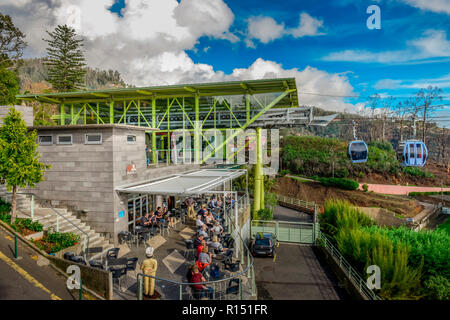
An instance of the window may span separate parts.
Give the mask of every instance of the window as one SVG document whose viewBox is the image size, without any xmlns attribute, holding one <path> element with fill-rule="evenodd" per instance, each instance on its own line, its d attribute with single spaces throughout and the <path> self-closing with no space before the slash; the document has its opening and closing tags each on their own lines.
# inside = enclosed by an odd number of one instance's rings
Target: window
<svg viewBox="0 0 450 320">
<path fill-rule="evenodd" d="M 135 144 L 136 142 L 136 136 L 134 135 L 127 135 L 127 143 L 130 144 Z"/>
<path fill-rule="evenodd" d="M 102 144 L 102 134 L 86 134 L 85 137 L 85 144 Z"/>
<path fill-rule="evenodd" d="M 58 135 L 57 140 L 57 144 L 70 145 L 72 144 L 72 135 Z"/>
<path fill-rule="evenodd" d="M 49 135 L 44 135 L 46 136 L 40 136 L 38 137 L 39 145 L 52 145 L 53 143 L 53 136 Z"/>
</svg>

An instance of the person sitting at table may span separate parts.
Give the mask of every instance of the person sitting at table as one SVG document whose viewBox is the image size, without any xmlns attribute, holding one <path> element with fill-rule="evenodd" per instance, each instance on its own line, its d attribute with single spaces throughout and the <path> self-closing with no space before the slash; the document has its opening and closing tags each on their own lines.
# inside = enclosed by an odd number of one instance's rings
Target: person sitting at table
<svg viewBox="0 0 450 320">
<path fill-rule="evenodd" d="M 198 212 L 198 216 L 199 214 L 202 218 L 207 212 L 206 207 L 203 203 L 201 207 L 201 208 Z"/>
<path fill-rule="evenodd" d="M 151 226 L 151 223 L 149 219 L 149 214 L 147 213 L 145 213 L 143 217 L 141 217 L 140 221 L 140 225 L 143 227 L 147 228 Z"/>
<path fill-rule="evenodd" d="M 224 230 L 222 226 L 221 226 L 219 222 L 216 221 L 213 228 L 210 229 L 212 230 L 210 230 L 214 236 L 215 235 L 216 235 L 220 237 L 222 234 Z"/>
<path fill-rule="evenodd" d="M 151 226 L 157 226 L 158 222 L 157 221 L 157 217 L 154 212 L 155 211 L 151 211 L 150 213 L 149 220 L 151 224 Z"/>
<path fill-rule="evenodd" d="M 208 238 L 209 238 L 209 236 L 207 232 L 207 227 L 208 226 L 204 225 L 199 229 L 198 233 L 199 235 L 203 235 L 205 239 Z"/>
<path fill-rule="evenodd" d="M 164 222 L 164 218 L 163 217 L 164 213 L 161 207 L 157 207 L 156 213 L 154 214 L 156 214 L 156 218 L 158 222 L 158 224 L 162 222 Z"/>
<path fill-rule="evenodd" d="M 203 268 L 204 268 L 208 265 L 211 264 L 212 258 L 212 254 L 213 253 L 209 252 L 208 246 L 205 244 L 203 247 L 202 251 L 199 255 L 198 257 L 198 261 L 203 264 Z"/>
<path fill-rule="evenodd" d="M 168 207 L 164 207 L 163 212 L 163 218 L 164 220 L 169 222 L 168 227 L 170 228 L 174 228 L 175 226 L 175 221 L 174 217 L 173 217 L 171 212 L 166 208 Z"/>
<path fill-rule="evenodd" d="M 199 228 L 204 226 L 205 224 L 202 220 L 202 216 L 200 215 L 198 215 L 196 221 L 196 227 Z"/>
<path fill-rule="evenodd" d="M 208 212 L 205 218 L 205 223 L 209 228 L 213 227 L 215 220 L 213 215 L 211 211 L 209 209 Z"/>
<path fill-rule="evenodd" d="M 201 240 L 201 244 L 196 248 L 196 259 L 198 260 L 200 253 L 204 250 L 202 249 L 206 246 L 206 242 L 203 238 L 203 240 Z"/>
<path fill-rule="evenodd" d="M 192 275 L 190 278 L 190 282 L 193 283 L 192 288 L 193 289 L 195 293 L 199 294 L 200 299 L 208 295 L 211 300 L 213 297 L 213 288 L 207 286 L 203 284 L 202 283 L 202 282 L 206 282 L 206 280 L 200 272 L 197 265 L 193 265 L 192 268 Z"/>
<path fill-rule="evenodd" d="M 213 197 L 212 197 L 208 205 L 210 209 L 214 209 L 215 208 L 217 203 L 216 202 L 215 198 Z"/>
<path fill-rule="evenodd" d="M 196 236 L 198 237 L 196 239 L 195 237 L 194 244 L 194 248 L 196 248 L 197 250 L 198 246 L 200 246 L 201 245 L 203 240 L 204 240 L 204 236 L 200 234 Z"/>
<path fill-rule="evenodd" d="M 223 247 L 218 238 L 217 235 L 214 235 L 211 242 L 208 242 L 208 246 L 213 249 L 223 253 L 228 256 L 233 254 L 233 249 L 225 248 Z"/>
</svg>

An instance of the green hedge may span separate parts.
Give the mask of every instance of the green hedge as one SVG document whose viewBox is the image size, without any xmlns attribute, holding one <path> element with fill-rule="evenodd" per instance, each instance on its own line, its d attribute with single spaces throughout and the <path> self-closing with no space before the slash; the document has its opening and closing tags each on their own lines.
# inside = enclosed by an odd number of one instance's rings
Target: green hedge
<svg viewBox="0 0 450 320">
<path fill-rule="evenodd" d="M 336 187 L 347 190 L 354 190 L 358 189 L 359 185 L 359 183 L 353 180 L 344 178 L 334 178 L 330 177 L 332 178 L 321 178 L 319 179 L 320 183 L 324 186 L 329 186 Z"/>
<path fill-rule="evenodd" d="M 435 177 L 434 174 L 428 172 L 418 167 L 403 167 L 402 170 L 405 173 L 411 176 L 423 178 L 433 178 Z"/>
<path fill-rule="evenodd" d="M 441 192 L 411 192 L 407 195 L 412 196 L 419 196 L 436 195 L 441 195 Z M 442 194 L 446 195 L 450 195 L 450 191 L 443 191 Z"/>
<path fill-rule="evenodd" d="M 11 208 L 11 204 L 2 200 L 1 198 L 0 200 L 0 214 L 6 214 L 10 212 Z"/>
</svg>

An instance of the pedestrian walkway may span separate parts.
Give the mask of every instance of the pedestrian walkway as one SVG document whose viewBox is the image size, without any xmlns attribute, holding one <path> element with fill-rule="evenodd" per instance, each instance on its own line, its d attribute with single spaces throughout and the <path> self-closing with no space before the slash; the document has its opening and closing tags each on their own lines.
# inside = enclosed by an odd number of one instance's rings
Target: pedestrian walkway
<svg viewBox="0 0 450 320">
<path fill-rule="evenodd" d="M 68 289 L 66 283 L 67 279 L 51 267 L 48 260 L 38 254 L 18 239 L 18 260 L 14 256 L 14 238 L 2 228 L 0 228 L 0 300 L 74 300 L 74 297 Z"/>
<path fill-rule="evenodd" d="M 339 286 L 338 280 L 326 264 L 321 262 L 314 251 L 313 246 L 281 243 L 276 250 L 276 254 L 274 258 L 255 258 L 255 274 L 258 291 L 258 300 L 339 300 L 349 298 L 344 289 Z"/>
<path fill-rule="evenodd" d="M 450 191 L 450 188 L 430 187 L 405 186 L 395 185 L 372 184 L 367 184 L 368 188 L 368 191 L 372 191 L 376 193 L 396 195 L 407 195 L 411 192 L 431 192 Z M 363 190 L 362 187 L 363 183 L 361 183 L 358 190 Z"/>
</svg>

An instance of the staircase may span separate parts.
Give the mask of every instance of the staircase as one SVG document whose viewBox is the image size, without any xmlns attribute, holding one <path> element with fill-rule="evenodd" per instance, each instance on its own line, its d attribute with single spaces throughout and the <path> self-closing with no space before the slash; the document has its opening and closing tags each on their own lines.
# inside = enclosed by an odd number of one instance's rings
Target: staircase
<svg viewBox="0 0 450 320">
<path fill-rule="evenodd" d="M 89 240 L 86 244 L 90 248 L 102 248 L 102 252 L 91 256 L 89 260 L 100 259 L 101 256 L 106 254 L 106 251 L 114 247 L 111 243 L 89 226 L 76 217 L 76 214 L 64 207 L 52 207 L 52 206 L 40 203 L 34 199 L 34 210 L 33 221 L 38 221 L 44 226 L 44 230 L 48 230 L 50 227 L 53 231 L 57 231 L 57 226 L 59 223 L 59 232 L 71 232 L 80 236 L 81 240 L 80 240 L 83 244 L 85 233 L 86 233 Z M 31 210 L 32 206 L 31 195 L 19 194 L 17 196 L 17 217 L 22 218 L 32 218 Z M 12 194 L 7 192 L 6 188 L 2 185 L 0 185 L 0 198 L 9 202 L 12 202 Z M 60 214 L 58 215 L 55 211 L 56 211 Z"/>
</svg>

